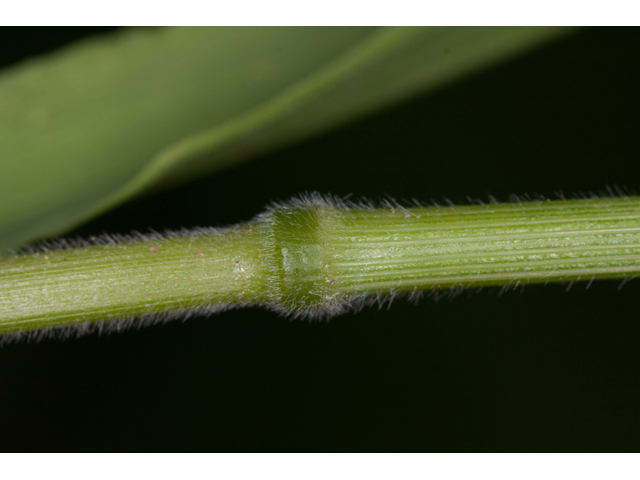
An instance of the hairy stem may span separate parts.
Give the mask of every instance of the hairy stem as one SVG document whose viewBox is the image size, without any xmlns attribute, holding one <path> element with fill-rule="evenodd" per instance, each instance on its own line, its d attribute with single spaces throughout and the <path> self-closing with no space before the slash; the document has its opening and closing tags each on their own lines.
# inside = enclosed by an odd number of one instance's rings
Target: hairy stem
<svg viewBox="0 0 640 480">
<path fill-rule="evenodd" d="M 427 289 L 634 277 L 640 272 L 640 197 L 630 197 L 463 206 L 406 208 L 395 206 L 380 209 L 358 208 L 315 196 L 273 208 L 250 223 L 227 229 L 112 243 L 18 255 L 0 260 L 0 333 L 137 317 L 184 316 L 193 311 L 210 312 L 236 306 L 261 305 L 296 316 L 321 317 L 340 313 L 368 295 L 391 294 Z"/>
</svg>

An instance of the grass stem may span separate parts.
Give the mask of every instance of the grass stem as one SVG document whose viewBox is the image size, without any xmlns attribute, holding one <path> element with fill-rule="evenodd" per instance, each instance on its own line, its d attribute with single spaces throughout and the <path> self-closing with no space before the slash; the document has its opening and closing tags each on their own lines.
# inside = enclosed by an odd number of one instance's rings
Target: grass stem
<svg viewBox="0 0 640 480">
<path fill-rule="evenodd" d="M 361 208 L 316 196 L 272 208 L 249 223 L 222 230 L 213 229 L 177 235 L 132 238 L 67 249 L 46 249 L 0 259 L 0 332 L 4 333 L 135 318 L 156 319 L 186 316 L 194 312 L 208 313 L 240 306 L 261 305 L 295 316 L 324 317 L 340 313 L 371 296 L 389 295 L 420 290 L 552 282 L 590 281 L 609 278 L 630 278 L 640 273 L 640 197 L 626 197 L 460 206 L 406 208 L 393 204 L 383 208 Z"/>
</svg>

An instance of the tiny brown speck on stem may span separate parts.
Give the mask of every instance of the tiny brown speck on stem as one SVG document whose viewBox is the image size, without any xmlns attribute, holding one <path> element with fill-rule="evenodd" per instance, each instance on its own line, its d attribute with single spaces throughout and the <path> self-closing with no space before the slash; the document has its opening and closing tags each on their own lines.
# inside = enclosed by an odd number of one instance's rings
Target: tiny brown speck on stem
<svg viewBox="0 0 640 480">
<path fill-rule="evenodd" d="M 158 251 L 158 247 L 151 247 L 150 249 L 151 253 L 157 253 Z"/>
<path fill-rule="evenodd" d="M 205 256 L 203 252 L 200 251 L 196 253 L 196 256 L 200 257 L 204 257 Z"/>
</svg>

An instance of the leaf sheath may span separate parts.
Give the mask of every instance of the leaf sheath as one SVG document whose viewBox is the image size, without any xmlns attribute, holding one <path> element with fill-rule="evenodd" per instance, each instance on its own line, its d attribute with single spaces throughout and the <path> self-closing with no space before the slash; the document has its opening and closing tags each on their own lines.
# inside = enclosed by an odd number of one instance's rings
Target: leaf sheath
<svg viewBox="0 0 640 480">
<path fill-rule="evenodd" d="M 367 302 L 367 298 L 431 289 L 552 282 L 591 281 L 595 279 L 630 278 L 640 273 L 640 197 L 570 200 L 462 206 L 408 208 L 390 204 L 385 208 L 363 208 L 319 195 L 315 195 L 271 208 L 248 223 L 222 230 L 211 229 L 161 236 L 118 239 L 110 236 L 102 244 L 16 255 L 0 260 L 0 332 L 13 332 L 131 318 L 184 318 L 194 312 L 209 313 L 239 306 L 261 305 L 295 317 L 321 318 L 334 315 Z"/>
</svg>

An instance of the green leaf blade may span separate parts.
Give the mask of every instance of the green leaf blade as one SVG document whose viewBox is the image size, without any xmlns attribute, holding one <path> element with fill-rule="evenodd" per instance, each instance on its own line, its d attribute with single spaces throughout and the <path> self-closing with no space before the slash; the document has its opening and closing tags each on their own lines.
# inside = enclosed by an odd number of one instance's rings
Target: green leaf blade
<svg viewBox="0 0 640 480">
<path fill-rule="evenodd" d="M 123 34 L 82 43 L 51 56 L 8 69 L 0 77 L 0 252 L 30 241 L 60 233 L 148 189 L 184 181 L 328 129 L 452 79 L 472 69 L 489 64 L 562 33 L 563 29 L 321 28 L 180 28 L 128 31 Z"/>
</svg>

